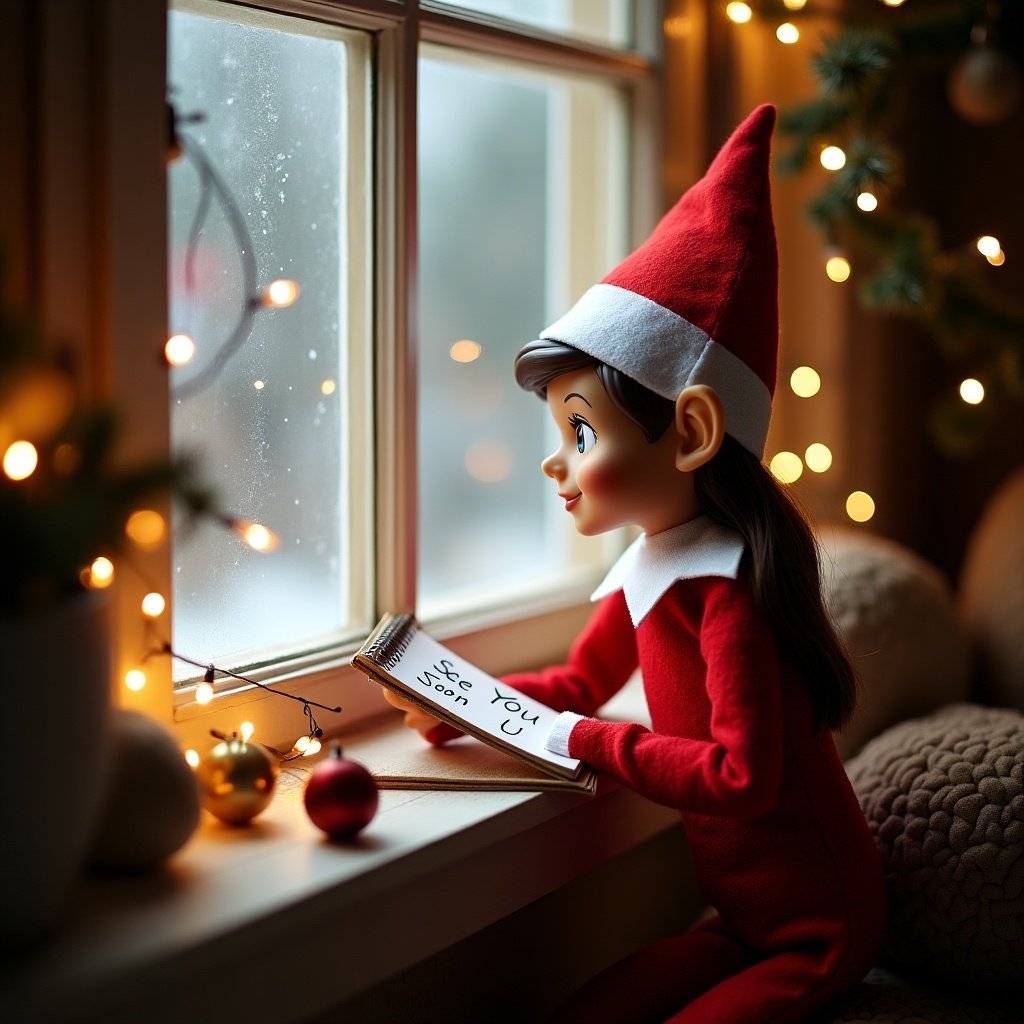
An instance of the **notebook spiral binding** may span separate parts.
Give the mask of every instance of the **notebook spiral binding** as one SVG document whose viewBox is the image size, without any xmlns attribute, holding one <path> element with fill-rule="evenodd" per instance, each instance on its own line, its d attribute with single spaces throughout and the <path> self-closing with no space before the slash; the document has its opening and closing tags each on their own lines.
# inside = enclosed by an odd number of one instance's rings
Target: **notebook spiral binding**
<svg viewBox="0 0 1024 1024">
<path fill-rule="evenodd" d="M 365 650 L 364 654 L 382 668 L 390 672 L 397 666 L 419 628 L 419 624 L 411 613 L 403 613 L 392 619 L 370 646 Z"/>
</svg>

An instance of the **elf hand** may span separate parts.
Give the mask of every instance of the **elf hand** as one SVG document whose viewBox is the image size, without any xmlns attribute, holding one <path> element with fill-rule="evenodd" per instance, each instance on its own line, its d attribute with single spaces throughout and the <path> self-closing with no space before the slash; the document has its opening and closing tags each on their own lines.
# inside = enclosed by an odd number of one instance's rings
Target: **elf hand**
<svg viewBox="0 0 1024 1024">
<path fill-rule="evenodd" d="M 420 733 L 430 743 L 439 746 L 450 740 L 463 735 L 460 731 L 430 715 L 414 704 L 386 688 L 382 688 L 385 700 L 394 707 L 404 713 L 404 724 Z"/>
</svg>

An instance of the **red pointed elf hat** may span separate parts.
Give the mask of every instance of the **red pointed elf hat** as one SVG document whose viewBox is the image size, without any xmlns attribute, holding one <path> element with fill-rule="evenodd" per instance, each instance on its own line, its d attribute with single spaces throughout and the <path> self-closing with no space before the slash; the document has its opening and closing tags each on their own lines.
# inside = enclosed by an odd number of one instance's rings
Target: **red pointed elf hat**
<svg viewBox="0 0 1024 1024">
<path fill-rule="evenodd" d="M 540 338 L 566 343 L 617 369 L 659 395 L 674 401 L 683 388 L 696 384 L 712 385 L 724 404 L 726 431 L 757 456 L 763 455 L 775 385 L 778 334 L 777 251 L 771 211 L 769 179 L 770 140 L 776 117 L 775 106 L 765 104 L 755 109 L 727 140 L 702 179 L 693 185 L 657 225 L 648 240 L 581 298 L 566 315 L 541 333 Z"/>
</svg>

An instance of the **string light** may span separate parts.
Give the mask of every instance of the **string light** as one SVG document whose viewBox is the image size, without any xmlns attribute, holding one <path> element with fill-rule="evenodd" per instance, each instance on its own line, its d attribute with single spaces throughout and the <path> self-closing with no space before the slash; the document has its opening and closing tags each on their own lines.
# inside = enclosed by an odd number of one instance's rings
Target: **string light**
<svg viewBox="0 0 1024 1024">
<path fill-rule="evenodd" d="M 801 10 L 805 7 L 807 0 L 784 0 L 784 5 L 788 10 L 795 11 Z"/>
<path fill-rule="evenodd" d="M 14 442 L 7 448 L 3 458 L 3 469 L 6 476 L 12 480 L 19 481 L 26 479 L 34 472 L 38 464 L 38 453 L 34 445 L 30 441 L 20 440 Z"/>
<path fill-rule="evenodd" d="M 229 518 L 225 521 L 230 529 L 245 543 L 252 549 L 260 553 L 267 553 L 277 548 L 280 542 L 279 538 L 276 533 L 260 523 L 242 519 Z"/>
<path fill-rule="evenodd" d="M 836 171 L 845 166 L 846 160 L 846 154 L 841 148 L 835 145 L 828 145 L 823 148 L 819 156 L 820 163 L 826 169 L 832 171 Z"/>
<path fill-rule="evenodd" d="M 986 258 L 990 265 L 997 267 L 1001 266 L 1005 263 L 1006 257 L 1004 251 L 1000 250 L 996 256 L 992 257 L 986 257 Z"/>
<path fill-rule="evenodd" d="M 843 283 L 851 276 L 851 266 L 848 259 L 844 256 L 840 255 L 833 255 L 827 259 L 825 268 L 826 274 L 830 280 L 836 283 Z"/>
<path fill-rule="evenodd" d="M 978 405 L 984 400 L 985 394 L 985 390 L 983 385 L 979 380 L 972 378 L 967 378 L 962 381 L 959 387 L 959 392 L 960 396 L 964 402 L 973 405 Z"/>
<path fill-rule="evenodd" d="M 976 246 L 980 254 L 988 258 L 995 258 L 1002 251 L 1000 242 L 996 237 L 988 235 L 984 235 L 977 238 Z"/>
<path fill-rule="evenodd" d="M 164 538 L 166 526 L 163 516 L 154 510 L 150 509 L 142 509 L 134 512 L 129 516 L 125 524 L 125 533 L 134 544 L 143 549 L 152 549 L 158 546 Z"/>
<path fill-rule="evenodd" d="M 864 212 L 872 212 L 876 210 L 878 206 L 878 199 L 872 192 L 865 191 L 858 194 L 856 201 L 858 208 Z"/>
<path fill-rule="evenodd" d="M 831 450 L 823 443 L 817 442 L 809 445 L 805 452 L 804 460 L 807 468 L 816 473 L 824 473 L 831 467 L 833 459 Z"/>
<path fill-rule="evenodd" d="M 93 589 L 105 589 L 113 583 L 115 574 L 114 566 L 110 559 L 104 556 L 96 558 L 84 572 L 86 585 Z"/>
<path fill-rule="evenodd" d="M 143 598 L 141 604 L 141 609 L 144 616 L 151 619 L 157 618 L 162 614 L 165 609 L 165 599 L 160 593 L 154 592 L 149 592 Z"/>
<path fill-rule="evenodd" d="M 881 0 L 887 6 L 894 8 L 900 7 L 906 0 Z"/>
<path fill-rule="evenodd" d="M 183 333 L 178 333 L 170 337 L 164 345 L 164 355 L 168 364 L 174 367 L 180 367 L 186 365 L 193 359 L 196 346 L 191 337 Z"/>
<path fill-rule="evenodd" d="M 157 650 L 150 651 L 147 657 L 156 654 L 163 654 L 196 667 L 204 669 L 203 681 L 197 686 L 195 696 L 197 703 L 204 704 L 209 703 L 214 694 L 213 684 L 217 674 L 221 674 L 259 688 L 267 693 L 301 702 L 308 724 L 307 734 L 299 739 L 293 747 L 294 756 L 310 756 L 321 749 L 320 742 L 323 733 L 313 713 L 314 707 L 337 714 L 343 710 L 340 706 L 331 707 L 303 697 L 278 690 L 256 680 L 210 664 L 206 664 L 175 651 L 168 642 Z M 253 723 L 243 722 L 241 728 L 251 727 Z M 286 761 L 289 755 L 279 755 Z"/>
<path fill-rule="evenodd" d="M 457 362 L 464 363 L 474 362 L 480 355 L 482 351 L 482 347 L 478 342 L 468 339 L 463 339 L 453 343 L 450 348 L 449 353 L 451 359 Z"/>
<path fill-rule="evenodd" d="M 196 750 L 192 748 L 187 748 L 184 753 L 184 758 L 187 764 L 193 769 L 198 767 L 201 760 L 200 756 Z"/>
<path fill-rule="evenodd" d="M 239 734 L 243 742 L 248 742 L 254 733 L 255 727 L 251 721 L 246 720 L 241 723 L 239 730 Z"/>
<path fill-rule="evenodd" d="M 336 382 L 332 379 L 325 379 L 321 385 L 321 393 L 326 396 L 333 394 L 336 390 Z"/>
<path fill-rule="evenodd" d="M 786 45 L 790 45 L 794 44 L 799 40 L 800 34 L 798 28 L 792 23 L 787 22 L 779 25 L 776 31 L 776 36 L 779 41 Z"/>
<path fill-rule="evenodd" d="M 769 467 L 773 475 L 782 483 L 787 484 L 795 482 L 802 475 L 803 463 L 795 453 L 787 451 L 781 451 L 772 458 Z"/>
<path fill-rule="evenodd" d="M 851 493 L 848 497 L 846 503 L 846 511 L 849 518 L 854 521 L 862 523 L 870 520 L 875 512 L 875 504 L 870 495 L 863 491 L 858 490 Z"/>
<path fill-rule="evenodd" d="M 815 396 L 820 390 L 821 382 L 819 374 L 811 366 L 800 366 L 793 371 L 790 378 L 790 386 L 792 390 L 798 397 L 807 398 Z"/>
<path fill-rule="evenodd" d="M 298 298 L 300 294 L 300 288 L 296 281 L 288 279 L 278 279 L 271 282 L 266 288 L 263 294 L 262 300 L 265 305 L 274 308 L 285 308 L 293 304 Z"/>
<path fill-rule="evenodd" d="M 135 692 L 141 691 L 145 687 L 147 679 L 145 674 L 141 669 L 135 668 L 128 671 L 125 676 L 125 685 L 128 690 Z"/>
<path fill-rule="evenodd" d="M 736 24 L 744 24 L 750 21 L 753 13 L 751 8 L 747 3 L 741 2 L 731 2 L 726 5 L 725 12 L 727 17 Z"/>
</svg>

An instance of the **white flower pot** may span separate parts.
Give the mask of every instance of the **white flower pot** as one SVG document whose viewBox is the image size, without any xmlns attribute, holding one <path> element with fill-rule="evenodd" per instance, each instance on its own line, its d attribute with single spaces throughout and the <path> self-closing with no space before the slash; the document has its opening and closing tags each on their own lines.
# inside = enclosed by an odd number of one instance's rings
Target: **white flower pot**
<svg viewBox="0 0 1024 1024">
<path fill-rule="evenodd" d="M 11 946 L 42 935 L 58 922 L 85 860 L 96 822 L 106 776 L 110 709 L 111 648 L 106 596 L 89 592 L 75 597 L 42 614 L 0 620 L 0 750 L 4 759 L 4 779 L 0 789 L 0 820 L 3 826 L 0 855 L 0 946 Z"/>
</svg>

